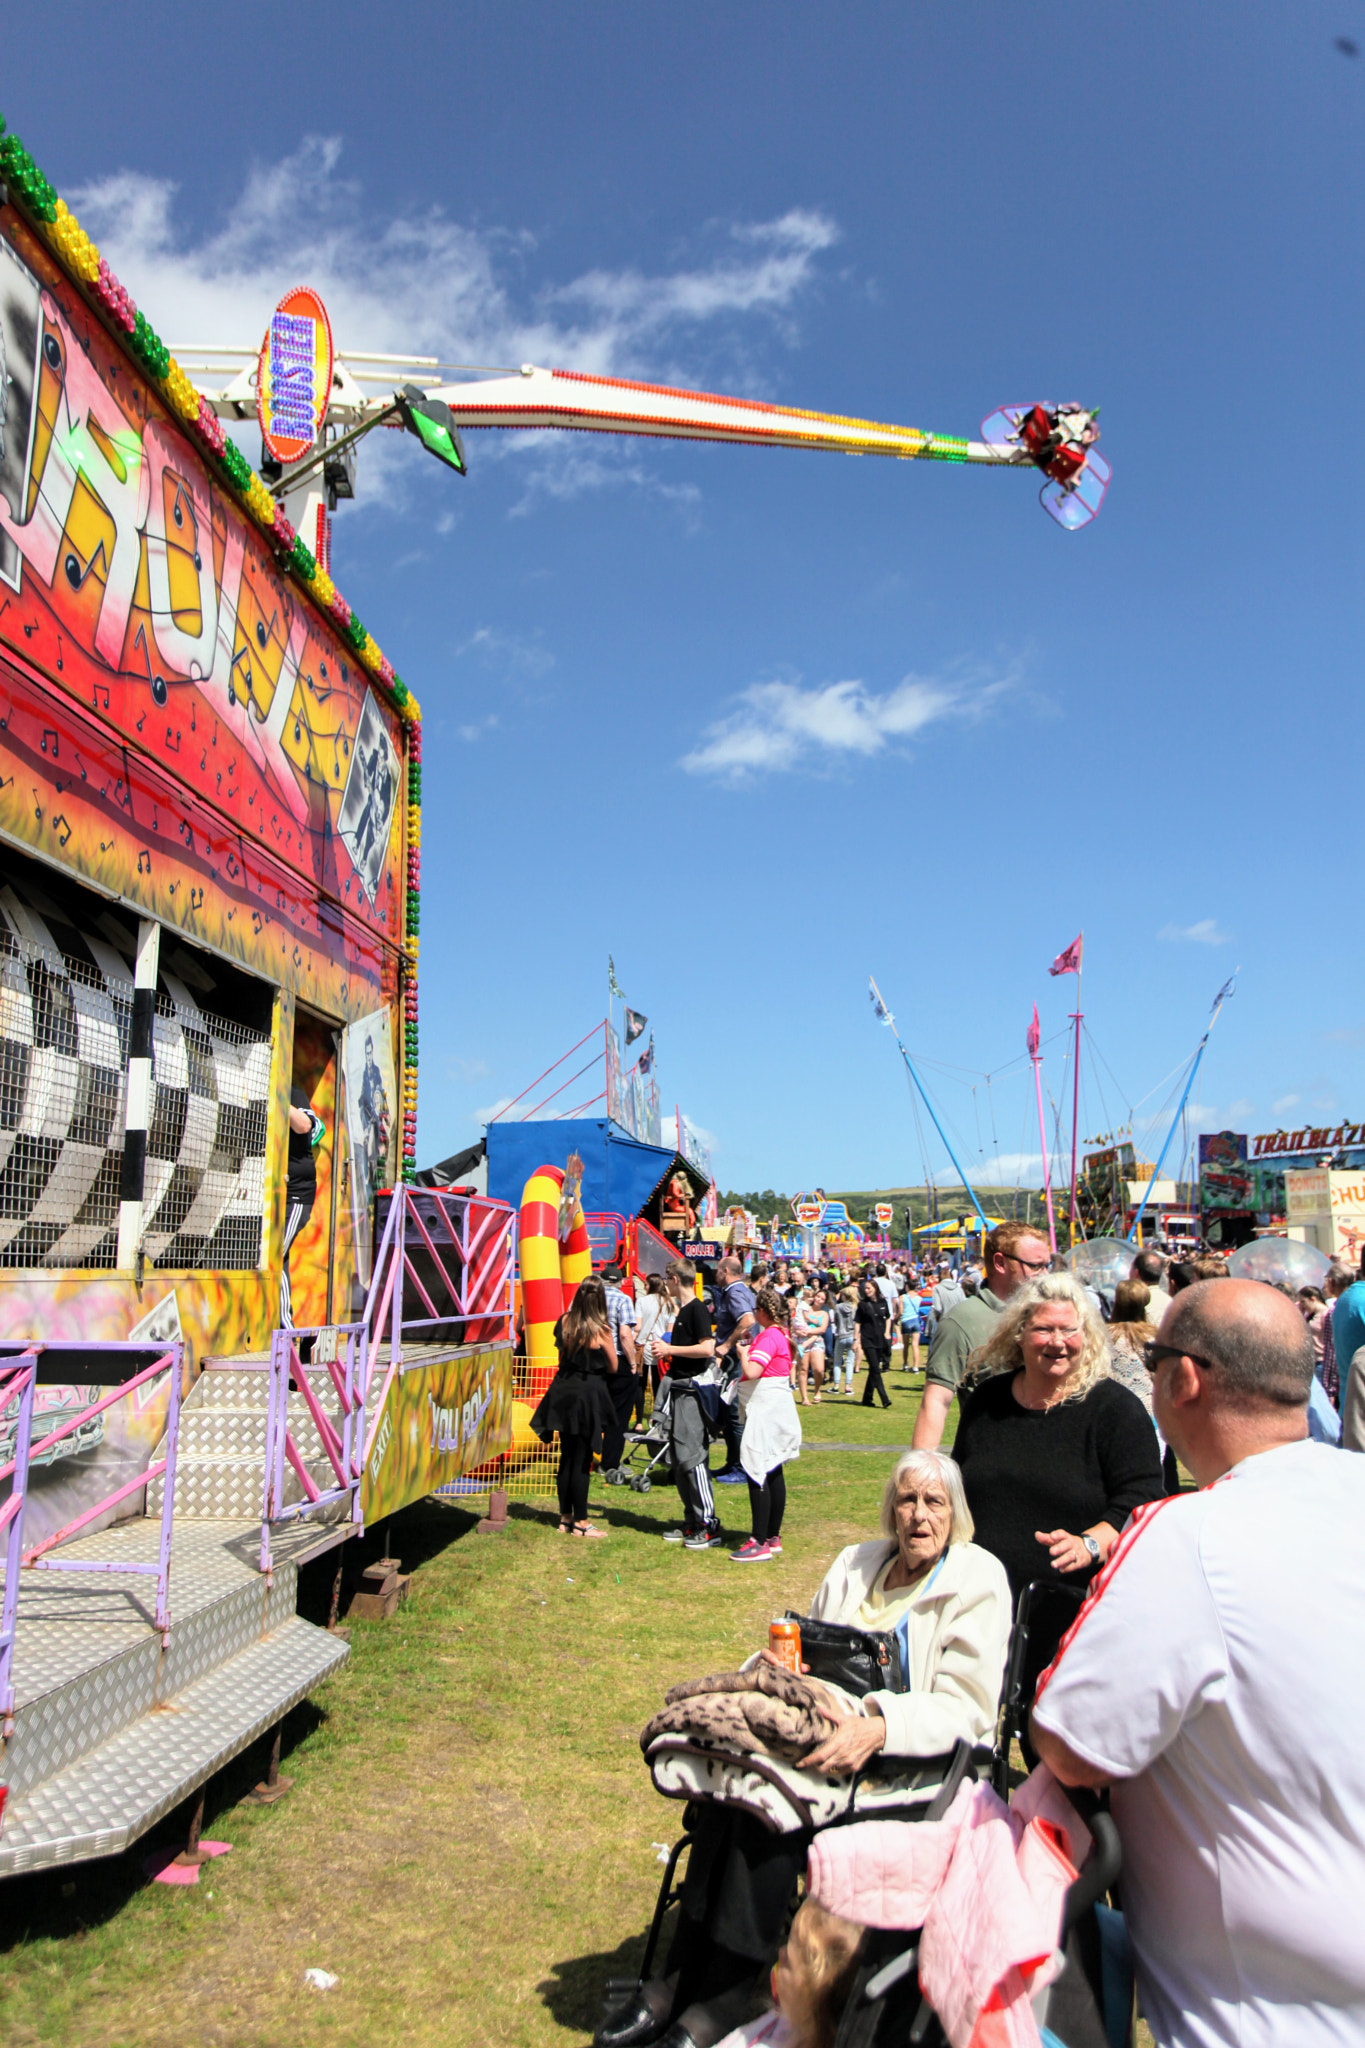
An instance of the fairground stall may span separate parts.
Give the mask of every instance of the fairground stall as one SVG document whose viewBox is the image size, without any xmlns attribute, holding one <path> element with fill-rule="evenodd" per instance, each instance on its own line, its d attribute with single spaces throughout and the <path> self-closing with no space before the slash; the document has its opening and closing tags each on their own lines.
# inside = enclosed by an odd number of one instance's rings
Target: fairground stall
<svg viewBox="0 0 1365 2048">
<path fill-rule="evenodd" d="M 345 1658 L 345 1643 L 295 1616 L 294 1575 L 305 1558 L 507 1444 L 515 1219 L 508 1205 L 410 1194 L 416 1107 L 421 725 L 417 703 L 150 325 L 12 136 L 0 143 L 0 792 L 0 1738 L 0 1874 L 124 1847 Z M 325 403 L 323 314 L 305 335 L 298 310 L 276 319 L 261 346 L 289 419 L 296 438 Z"/>
<path fill-rule="evenodd" d="M 1227 1131 L 1199 1136 L 1199 1198 L 1203 1231 L 1210 1242 L 1229 1251 L 1261 1235 L 1287 1233 L 1355 1266 L 1365 1237 L 1365 1124 L 1342 1123 L 1254 1134 Z"/>
</svg>

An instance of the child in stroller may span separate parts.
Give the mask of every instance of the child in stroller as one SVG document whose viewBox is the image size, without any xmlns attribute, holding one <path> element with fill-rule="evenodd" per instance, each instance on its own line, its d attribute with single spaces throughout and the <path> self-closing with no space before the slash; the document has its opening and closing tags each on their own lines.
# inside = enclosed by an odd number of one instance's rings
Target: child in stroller
<svg viewBox="0 0 1365 2048">
<path fill-rule="evenodd" d="M 856 1975 L 865 1929 L 806 1898 L 798 1908 L 771 1975 L 772 2009 L 732 2030 L 719 2048 L 831 2048 Z"/>
</svg>

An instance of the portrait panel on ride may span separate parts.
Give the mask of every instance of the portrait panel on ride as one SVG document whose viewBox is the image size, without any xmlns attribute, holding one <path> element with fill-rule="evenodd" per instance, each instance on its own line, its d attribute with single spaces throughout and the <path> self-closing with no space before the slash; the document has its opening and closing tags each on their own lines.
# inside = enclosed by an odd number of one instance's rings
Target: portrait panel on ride
<svg viewBox="0 0 1365 2048">
<path fill-rule="evenodd" d="M 392 993 L 402 935 L 402 725 L 339 635 L 278 564 L 274 539 L 258 529 L 57 266 L 9 209 L 0 220 L 0 334 L 5 374 L 0 465 L 0 645 L 14 660 L 10 707 L 0 738 L 25 771 L 0 784 L 0 831 L 330 1010 L 353 1017 Z"/>
<path fill-rule="evenodd" d="M 399 791 L 399 761 L 372 690 L 366 692 L 338 817 L 338 832 L 350 855 L 359 881 L 372 905 L 376 900 Z"/>
<path fill-rule="evenodd" d="M 345 1034 L 344 1054 L 348 1132 L 352 1149 L 353 1188 L 366 1209 L 375 1194 L 390 1178 L 390 1152 L 396 1091 L 389 1011 L 381 1009 L 349 1026 Z"/>
</svg>

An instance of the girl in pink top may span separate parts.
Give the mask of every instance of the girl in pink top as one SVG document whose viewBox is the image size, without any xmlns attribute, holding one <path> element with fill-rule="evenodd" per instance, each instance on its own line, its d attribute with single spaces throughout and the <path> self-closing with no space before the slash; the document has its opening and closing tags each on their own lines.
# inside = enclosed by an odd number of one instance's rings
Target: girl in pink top
<svg viewBox="0 0 1365 2048">
<path fill-rule="evenodd" d="M 780 1531 L 786 1500 L 784 1464 L 800 1454 L 801 1430 L 790 1383 L 791 1347 L 786 1328 L 787 1303 L 775 1289 L 765 1287 L 757 1294 L 755 1308 L 760 1334 L 749 1344 L 742 1357 L 742 1382 L 737 1395 L 745 1418 L 739 1457 L 749 1484 L 753 1535 L 740 1549 L 732 1553 L 732 1562 L 765 1561 L 781 1552 Z"/>
</svg>

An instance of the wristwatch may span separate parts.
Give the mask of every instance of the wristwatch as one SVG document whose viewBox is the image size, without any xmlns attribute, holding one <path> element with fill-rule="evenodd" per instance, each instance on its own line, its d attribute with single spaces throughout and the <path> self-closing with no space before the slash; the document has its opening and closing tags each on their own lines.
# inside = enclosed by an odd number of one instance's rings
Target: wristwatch
<svg viewBox="0 0 1365 2048">
<path fill-rule="evenodd" d="M 1081 1539 L 1092 1560 L 1096 1563 L 1100 1561 L 1101 1553 L 1099 1543 L 1091 1534 L 1082 1534 Z"/>
</svg>

